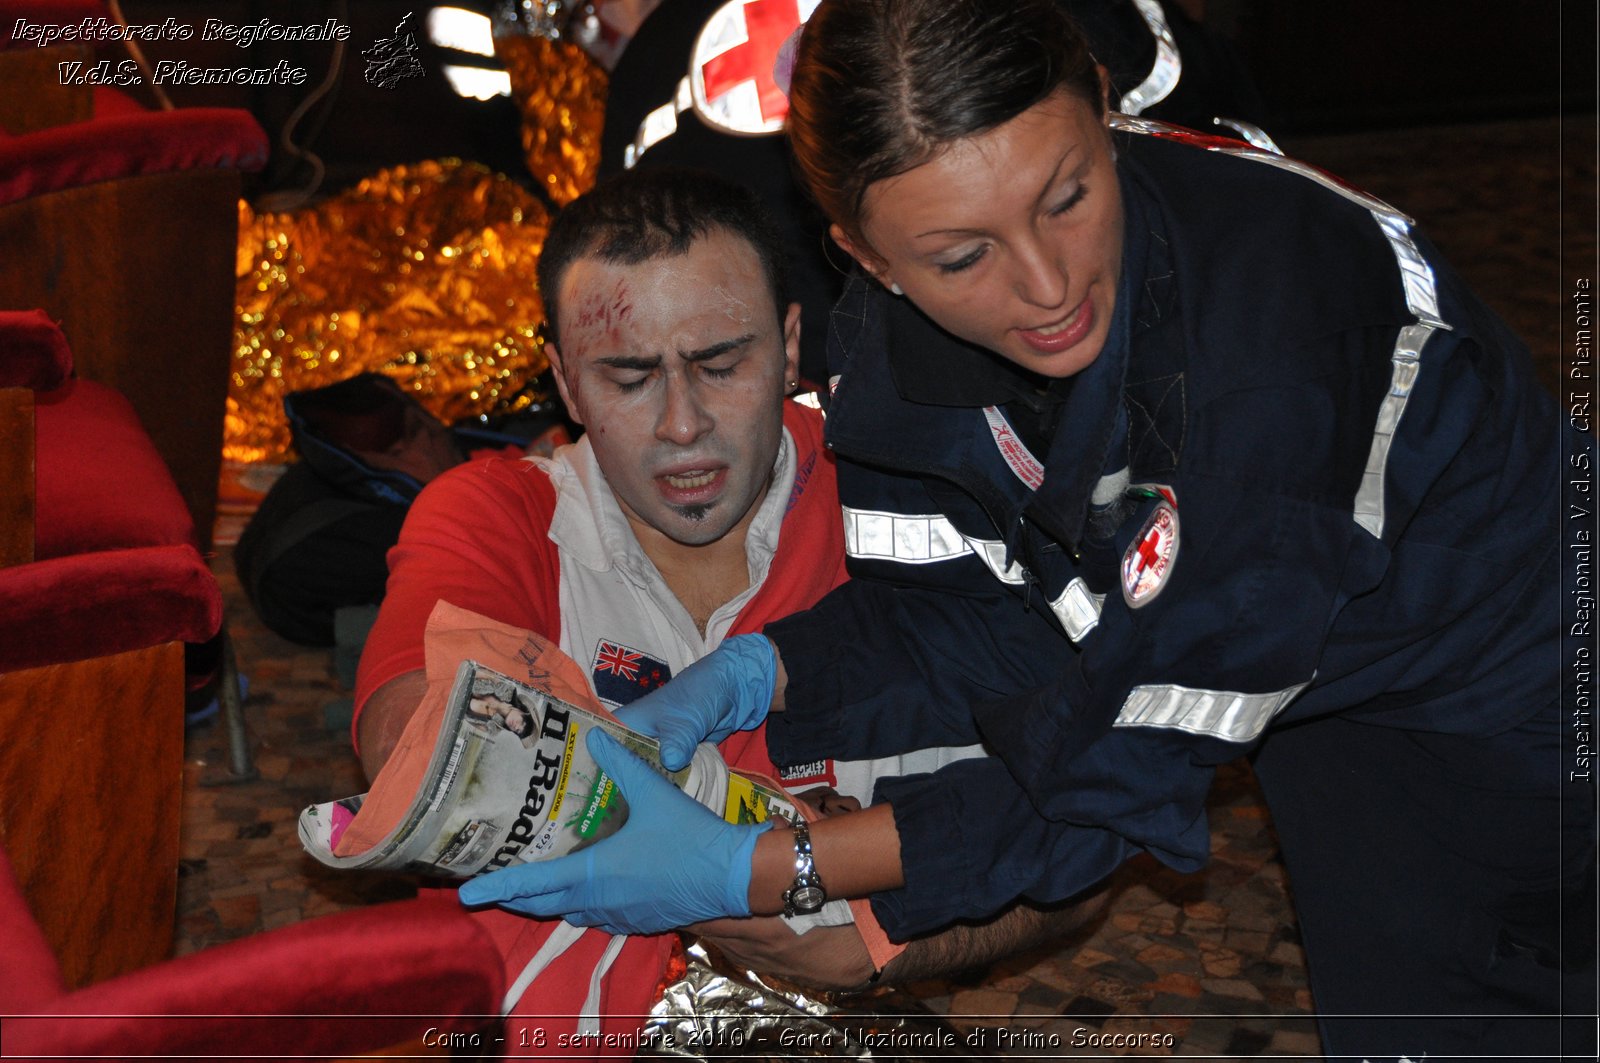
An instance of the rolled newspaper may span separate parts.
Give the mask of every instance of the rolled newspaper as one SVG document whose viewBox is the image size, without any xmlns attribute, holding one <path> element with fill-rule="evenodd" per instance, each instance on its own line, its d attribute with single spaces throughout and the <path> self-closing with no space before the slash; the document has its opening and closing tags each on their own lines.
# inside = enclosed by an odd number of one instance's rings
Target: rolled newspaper
<svg viewBox="0 0 1600 1063">
<path fill-rule="evenodd" d="M 468 659 L 458 669 L 423 782 L 397 824 L 375 844 L 360 852 L 339 855 L 340 840 L 362 810 L 367 794 L 306 807 L 298 819 L 303 847 L 320 862 L 341 869 L 381 869 L 466 878 L 478 873 L 575 852 L 615 832 L 626 821 L 627 807 L 620 792 L 589 755 L 585 736 L 592 727 L 605 730 L 703 805 L 734 823 L 763 822 L 775 813 L 792 820 L 799 813 L 782 791 L 729 770 L 714 746 L 702 744 L 689 767 L 670 774 L 661 767 L 658 742 L 605 716 L 561 700 Z"/>
</svg>

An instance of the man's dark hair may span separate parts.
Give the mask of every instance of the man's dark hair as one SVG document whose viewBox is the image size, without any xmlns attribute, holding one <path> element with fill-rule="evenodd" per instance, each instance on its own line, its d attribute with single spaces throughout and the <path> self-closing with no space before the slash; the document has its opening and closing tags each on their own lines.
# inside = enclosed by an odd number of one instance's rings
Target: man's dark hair
<svg viewBox="0 0 1600 1063">
<path fill-rule="evenodd" d="M 1103 102 L 1095 61 L 1079 28 L 1050 0 L 825 0 L 806 24 L 797 50 L 786 126 L 798 173 L 828 217 L 859 241 L 863 200 L 870 185 L 924 164 L 944 145 L 995 129 L 1064 87 L 1100 112 Z"/>
<path fill-rule="evenodd" d="M 570 265 L 590 254 L 610 263 L 630 264 L 686 253 L 695 241 L 722 229 L 748 241 L 759 257 L 781 323 L 788 301 L 781 239 L 773 222 L 752 191 L 712 174 L 685 169 L 661 168 L 624 172 L 606 180 L 564 208 L 553 221 L 537 265 L 537 277 L 551 336 L 559 346 L 559 288 Z"/>
</svg>

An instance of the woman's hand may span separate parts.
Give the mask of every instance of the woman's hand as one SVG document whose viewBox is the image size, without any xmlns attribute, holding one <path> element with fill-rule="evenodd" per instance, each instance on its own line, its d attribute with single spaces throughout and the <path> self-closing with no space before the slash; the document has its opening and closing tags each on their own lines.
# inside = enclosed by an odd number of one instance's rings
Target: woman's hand
<svg viewBox="0 0 1600 1063">
<path fill-rule="evenodd" d="M 718 648 L 686 668 L 663 687 L 634 701 L 616 714 L 619 720 L 631 728 L 659 739 L 663 764 L 670 771 L 687 766 L 697 746 L 704 741 L 718 742 L 736 731 L 753 729 L 765 719 L 773 700 L 778 676 L 777 655 L 770 641 L 761 634 L 746 634 L 725 640 Z"/>
<path fill-rule="evenodd" d="M 855 925 L 814 927 L 803 935 L 795 932 L 785 921 L 773 915 L 748 918 L 712 920 L 685 928 L 718 950 L 727 960 L 750 970 L 816 988 L 835 991 L 853 988 L 866 982 L 875 973 L 871 957 Z M 860 811 L 860 802 L 829 787 L 821 786 L 791 796 L 814 812 L 817 819 Z"/>
<path fill-rule="evenodd" d="M 715 918 L 749 915 L 748 893 L 753 849 L 766 825 L 729 825 L 683 793 L 598 728 L 588 735 L 588 749 L 603 771 L 616 782 L 629 806 L 628 820 L 616 834 L 569 856 L 517 866 L 483 875 L 460 886 L 459 895 L 464 904 L 477 906 L 495 903 L 516 912 L 539 917 L 563 917 L 576 926 L 597 926 L 611 933 L 656 933 Z"/>
</svg>

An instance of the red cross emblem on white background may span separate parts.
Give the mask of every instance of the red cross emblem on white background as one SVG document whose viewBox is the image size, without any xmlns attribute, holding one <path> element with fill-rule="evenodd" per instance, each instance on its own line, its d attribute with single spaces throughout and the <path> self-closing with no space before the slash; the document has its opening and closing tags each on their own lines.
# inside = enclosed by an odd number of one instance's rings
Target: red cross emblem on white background
<svg viewBox="0 0 1600 1063">
<path fill-rule="evenodd" d="M 1160 533 L 1153 528 L 1149 533 L 1139 544 L 1137 549 L 1138 559 L 1137 570 L 1142 572 L 1157 562 L 1159 555 L 1157 551 L 1157 546 L 1160 540 Z"/>
<path fill-rule="evenodd" d="M 713 126 L 729 132 L 750 135 L 780 131 L 788 109 L 788 99 L 773 78 L 773 68 L 780 48 L 815 8 L 820 0 L 735 0 L 719 8 L 707 21 L 697 41 L 691 61 L 690 84 L 696 111 Z"/>
<path fill-rule="evenodd" d="M 1130 607 L 1137 608 L 1146 604 L 1160 592 L 1169 578 L 1178 548 L 1179 538 L 1178 514 L 1176 508 L 1166 500 L 1157 504 L 1134 540 L 1129 544 L 1121 565 L 1122 587 L 1125 600 Z"/>
</svg>

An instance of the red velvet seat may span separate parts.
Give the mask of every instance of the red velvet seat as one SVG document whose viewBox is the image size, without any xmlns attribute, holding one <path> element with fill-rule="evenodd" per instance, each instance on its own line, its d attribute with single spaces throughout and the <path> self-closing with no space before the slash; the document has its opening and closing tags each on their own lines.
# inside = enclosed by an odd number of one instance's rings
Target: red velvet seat
<svg viewBox="0 0 1600 1063">
<path fill-rule="evenodd" d="M 119 548 L 194 545 L 194 525 L 166 467 L 143 430 L 130 402 L 109 388 L 89 381 L 73 380 L 36 398 L 37 464 L 36 558 L 41 560 Z"/>
<path fill-rule="evenodd" d="M 247 111 L 218 108 L 191 108 L 175 111 L 144 111 L 128 100 L 110 115 L 17 136 L 0 136 L 0 205 L 102 182 L 204 169 L 253 171 L 264 165 L 268 153 L 265 134 Z"/>
<path fill-rule="evenodd" d="M 0 687 L 0 835 L 70 985 L 80 985 L 157 961 L 170 953 L 175 908 L 182 753 L 185 643 L 203 642 L 218 633 L 222 617 L 220 590 L 195 547 L 187 511 L 126 403 L 102 387 L 61 379 L 71 364 L 64 337 L 45 314 L 0 311 Z"/>
<path fill-rule="evenodd" d="M 195 548 L 195 530 L 171 477 L 126 399 L 102 385 L 70 378 L 72 354 L 61 331 L 42 311 L 0 311 L 0 387 L 22 387 L 34 393 L 33 564 L 0 569 L 0 630 L 10 634 L 0 642 L 0 670 L 11 670 L 136 648 L 153 640 L 201 643 L 215 635 L 220 624 L 220 597 L 211 574 Z"/>
<path fill-rule="evenodd" d="M 0 849 L 0 992 L 6 1057 L 93 1058 L 203 1058 L 248 1052 L 250 1059 L 324 1059 L 374 1051 L 403 1042 L 447 1043 L 453 1034 L 469 1044 L 475 1035 L 492 1048 L 494 1030 L 479 1034 L 503 996 L 503 964 L 491 939 L 460 906 L 413 900 L 330 916 L 228 943 L 71 993 Z"/>
</svg>

